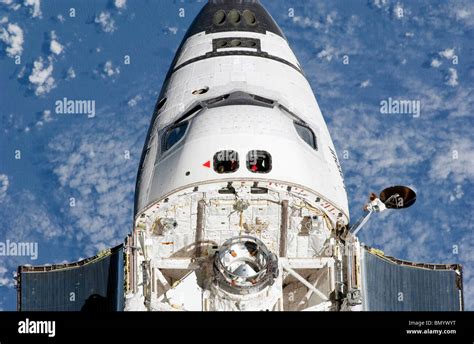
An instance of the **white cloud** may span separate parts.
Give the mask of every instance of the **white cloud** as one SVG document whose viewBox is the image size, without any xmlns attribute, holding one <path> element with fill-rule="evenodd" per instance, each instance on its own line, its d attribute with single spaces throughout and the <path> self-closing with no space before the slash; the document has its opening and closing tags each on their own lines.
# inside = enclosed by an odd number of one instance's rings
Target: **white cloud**
<svg viewBox="0 0 474 344">
<path fill-rule="evenodd" d="M 115 0 L 114 3 L 115 7 L 119 9 L 123 9 L 126 8 L 126 0 Z"/>
<path fill-rule="evenodd" d="M 176 35 L 178 31 L 178 27 L 168 27 L 167 29 L 169 33 Z"/>
<path fill-rule="evenodd" d="M 110 112 L 103 108 L 97 108 L 98 116 L 92 121 L 86 121 L 80 126 L 71 126 L 66 130 L 56 132 L 47 145 L 43 167 L 49 170 L 54 178 L 49 182 L 57 186 L 44 196 L 53 200 L 59 200 L 65 205 L 55 204 L 54 208 L 60 210 L 60 215 L 55 212 L 49 224 L 51 228 L 57 228 L 56 223 L 60 223 L 66 227 L 59 226 L 61 235 L 58 240 L 72 241 L 80 252 L 75 255 L 90 256 L 96 254 L 98 250 L 121 243 L 126 235 L 133 229 L 133 195 L 138 161 L 140 157 L 142 146 L 142 135 L 136 133 L 145 133 L 149 122 L 150 114 L 146 107 L 136 107 L 133 112 L 134 120 L 126 125 L 113 119 L 122 114 L 129 114 L 130 109 L 126 106 Z M 0 218 L 8 213 L 7 221 L 16 217 L 34 204 L 34 213 L 39 217 L 44 209 L 40 200 L 36 199 L 29 200 L 22 197 L 6 209 L 0 208 Z M 124 94 L 123 98 L 152 104 L 156 97 L 155 92 L 148 92 L 148 86 L 144 83 L 140 90 L 134 89 L 132 94 Z M 48 224 L 46 219 L 34 220 L 29 212 L 17 225 L 22 229 L 12 229 L 11 233 L 18 232 L 22 238 L 22 231 L 29 231 L 24 235 L 33 236 L 30 232 L 38 227 L 26 226 L 25 222 Z M 75 260 L 76 256 L 66 256 L 60 259 Z M 75 206 L 70 206 L 70 197 L 75 197 Z M 127 159 L 126 151 L 130 151 L 130 159 Z M 43 230 L 42 224 L 37 230 Z M 51 213 L 46 211 L 45 215 Z"/>
<path fill-rule="evenodd" d="M 8 176 L 4 174 L 0 174 L 0 203 L 6 198 L 8 187 L 9 189 L 9 180 Z"/>
<path fill-rule="evenodd" d="M 474 27 L 474 3 L 470 0 L 459 0 L 454 2 L 450 2 L 448 8 L 448 15 L 452 18 L 468 27 Z"/>
<path fill-rule="evenodd" d="M 102 74 L 101 74 L 103 78 L 108 78 L 116 76 L 119 74 L 120 74 L 120 69 L 121 68 L 117 67 L 114 68 L 112 61 L 111 62 L 110 60 L 105 63 L 103 68 L 102 70 Z"/>
<path fill-rule="evenodd" d="M 56 87 L 55 81 L 52 75 L 53 70 L 53 66 L 52 62 L 50 58 L 48 60 L 49 65 L 46 65 L 46 61 L 41 57 L 34 61 L 34 66 L 31 74 L 28 79 L 35 91 L 35 95 L 40 96 L 49 93 L 52 89 Z"/>
<path fill-rule="evenodd" d="M 395 18 L 401 20 L 405 15 L 405 10 L 402 4 L 401 3 L 397 3 L 393 8 L 393 14 Z"/>
<path fill-rule="evenodd" d="M 300 16 L 296 15 L 292 18 L 293 24 L 303 29 L 310 28 L 318 30 L 322 32 L 328 32 L 334 24 L 338 22 L 338 15 L 336 11 L 332 11 L 327 14 L 324 18 L 320 17 L 313 18 L 304 16 Z M 318 6 L 319 8 L 318 13 L 327 11 L 322 4 Z M 354 18 L 352 17 L 349 21 L 350 21 Z"/>
<path fill-rule="evenodd" d="M 21 7 L 21 5 L 20 3 L 16 3 L 12 0 L 0 0 L 0 4 L 2 4 L 6 6 L 8 6 L 9 9 L 16 11 Z"/>
<path fill-rule="evenodd" d="M 87 255 L 95 254 L 99 249 L 112 246 L 121 242 L 126 234 L 130 232 L 132 224 L 133 193 L 138 159 L 141 149 L 138 137 L 122 125 L 111 123 L 110 118 L 114 114 L 102 114 L 100 117 L 105 119 L 88 125 L 95 127 L 93 131 L 84 132 L 85 127 L 68 133 L 59 134 L 50 141 L 48 148 L 50 152 L 48 166 L 52 166 L 55 175 L 60 185 L 60 194 L 70 194 L 76 196 L 76 206 L 67 208 L 67 216 L 74 223 L 76 240 L 81 241 Z M 134 128 L 140 130 L 146 127 L 146 118 L 132 124 Z M 130 151 L 132 159 L 125 159 L 124 151 Z M 102 134 L 96 135 L 97 129 Z"/>
<path fill-rule="evenodd" d="M 452 87 L 458 86 L 458 77 L 457 70 L 453 68 L 449 68 L 448 73 L 445 78 L 445 84 Z"/>
<path fill-rule="evenodd" d="M 441 60 L 434 58 L 431 62 L 431 64 L 430 62 L 431 67 L 435 68 L 439 68 L 441 66 L 442 62 Z"/>
<path fill-rule="evenodd" d="M 17 76 L 17 79 L 23 79 L 27 69 L 26 66 L 23 66 L 20 70 Z"/>
<path fill-rule="evenodd" d="M 456 93 L 449 98 L 445 105 L 450 114 L 449 116 L 454 118 L 458 117 L 462 117 L 469 118 L 472 116 L 472 110 L 474 107 L 474 87 L 462 87 L 456 89 Z"/>
<path fill-rule="evenodd" d="M 54 119 L 51 116 L 51 111 L 49 110 L 44 110 L 43 113 L 42 120 L 45 122 L 50 122 Z"/>
<path fill-rule="evenodd" d="M 14 226 L 6 226 L 3 235 L 4 238 L 14 238 L 15 240 L 24 242 L 39 241 L 43 239 L 52 239 L 64 235 L 68 235 L 69 231 L 67 226 L 59 226 L 50 214 L 49 209 L 45 206 L 44 202 L 39 199 L 30 191 L 25 190 L 11 195 L 6 195 L 7 201 L 3 203 L 0 209 L 0 217 L 7 223 L 14 223 Z M 52 197 L 49 193 L 47 197 Z"/>
<path fill-rule="evenodd" d="M 56 35 L 55 31 L 52 31 L 51 33 L 50 52 L 56 55 L 59 55 L 63 52 L 64 48 L 58 41 L 57 35 Z"/>
<path fill-rule="evenodd" d="M 389 4 L 389 1 L 387 0 L 371 0 L 371 4 L 376 7 L 380 9 L 386 8 Z"/>
<path fill-rule="evenodd" d="M 51 116 L 51 111 L 49 110 L 44 110 L 41 118 L 36 124 L 36 126 L 43 126 L 45 122 L 46 123 L 50 122 L 54 119 Z"/>
<path fill-rule="evenodd" d="M 450 202 L 453 202 L 460 199 L 464 196 L 464 193 L 462 189 L 462 185 L 456 185 L 456 187 L 452 194 L 451 192 L 450 198 Z"/>
<path fill-rule="evenodd" d="M 327 46 L 317 54 L 317 57 L 320 59 L 326 59 L 328 62 L 331 61 L 335 54 L 336 50 L 331 46 Z"/>
<path fill-rule="evenodd" d="M 299 26 L 305 28 L 312 27 L 317 29 L 317 28 L 321 27 L 321 23 L 312 19 L 308 17 L 294 16 L 292 20 L 293 20 L 293 23 L 298 25 Z"/>
<path fill-rule="evenodd" d="M 72 79 L 76 78 L 76 74 L 74 69 L 72 66 L 68 68 L 67 73 L 66 79 L 68 80 L 72 80 Z"/>
<path fill-rule="evenodd" d="M 2 266 L 0 266 L 0 287 L 13 287 L 14 285 L 14 281 L 12 277 L 10 277 L 12 276 L 8 277 L 9 270 Z"/>
<path fill-rule="evenodd" d="M 140 95 L 138 95 L 128 101 L 128 103 L 127 103 L 129 107 L 135 107 L 138 103 L 139 102 L 142 100 L 142 96 Z"/>
<path fill-rule="evenodd" d="M 19 55 L 21 55 L 23 51 L 23 47 L 24 39 L 23 31 L 17 24 L 9 23 L 6 28 L 0 28 L 0 40 L 5 43 L 6 47 L 6 52 L 9 57 L 13 57 Z"/>
<path fill-rule="evenodd" d="M 468 10 L 464 8 L 456 11 L 456 17 L 460 19 L 464 19 L 468 18 L 471 14 L 472 13 Z"/>
<path fill-rule="evenodd" d="M 463 139 L 458 139 L 457 142 L 453 143 L 450 150 L 440 151 L 431 161 L 431 167 L 429 171 L 429 176 L 438 181 L 443 181 L 449 178 L 455 182 L 460 184 L 466 181 L 470 181 L 474 180 L 474 144 L 468 137 Z"/>
<path fill-rule="evenodd" d="M 42 13 L 41 12 L 40 5 L 41 1 L 39 0 L 25 0 L 24 5 L 27 6 L 31 7 L 31 9 L 30 11 L 33 18 L 37 17 L 41 18 Z"/>
<path fill-rule="evenodd" d="M 104 11 L 95 17 L 95 23 L 99 25 L 105 33 L 113 33 L 116 29 L 116 27 L 114 19 L 112 18 L 110 13 Z"/>
<path fill-rule="evenodd" d="M 326 23 L 329 25 L 333 25 L 331 24 L 335 23 L 335 19 L 338 17 L 338 13 L 335 11 L 331 11 L 326 17 Z"/>
<path fill-rule="evenodd" d="M 452 59 L 455 54 L 455 49 L 453 48 L 448 48 L 444 50 L 439 52 L 438 54 L 446 59 Z"/>
</svg>

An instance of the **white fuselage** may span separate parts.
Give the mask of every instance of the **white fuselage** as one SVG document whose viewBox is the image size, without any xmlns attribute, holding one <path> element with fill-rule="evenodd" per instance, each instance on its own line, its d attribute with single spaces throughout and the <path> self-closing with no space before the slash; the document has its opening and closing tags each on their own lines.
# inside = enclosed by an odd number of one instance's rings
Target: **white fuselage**
<svg viewBox="0 0 474 344">
<path fill-rule="evenodd" d="M 135 230 L 128 240 L 127 271 L 127 309 L 172 310 L 267 310 L 334 309 L 335 304 L 331 297 L 336 291 L 342 268 L 336 268 L 338 261 L 342 261 L 337 231 L 349 224 L 348 204 L 342 174 L 331 137 L 311 88 L 293 52 L 283 37 L 269 31 L 264 33 L 238 30 L 220 32 L 199 32 L 186 38 L 164 85 L 147 139 L 137 184 Z M 215 260 L 227 240 L 247 236 L 255 238 L 276 257 L 274 265 L 278 267 L 270 284 L 248 279 L 256 288 L 240 287 L 236 282 L 238 276 L 231 273 L 228 289 L 225 280 L 216 277 Z M 251 152 L 263 152 L 270 157 L 257 167 L 253 165 Z M 233 152 L 232 162 L 221 166 L 216 158 L 219 152 Z M 239 273 L 247 268 L 255 272 L 260 268 L 247 260 L 237 263 Z"/>
<path fill-rule="evenodd" d="M 201 33 L 191 37 L 185 42 L 177 64 L 178 70 L 172 74 L 163 97 L 166 101 L 155 120 L 149 141 L 150 156 L 143 165 L 144 175 L 139 192 L 137 213 L 161 198 L 184 186 L 217 180 L 243 178 L 274 180 L 304 186 L 319 194 L 348 216 L 348 203 L 343 180 L 333 153 L 335 149 L 310 85 L 300 70 L 278 61 L 256 56 L 228 56 L 214 57 L 187 64 L 191 59 L 212 52 L 212 41 L 217 38 L 248 37 L 261 39 L 262 51 L 285 60 L 296 66 L 300 66 L 286 40 L 270 32 L 266 34 L 231 32 L 210 34 Z M 201 114 L 190 126 L 188 132 L 179 145 L 165 154 L 159 154 L 160 143 L 159 131 L 172 123 L 196 102 L 235 92 L 242 91 L 277 101 L 306 122 L 316 134 L 318 150 L 314 150 L 299 137 L 290 119 L 281 110 L 250 106 L 233 106 L 216 108 Z M 243 168 L 230 175 L 220 175 L 201 166 L 205 161 L 210 160 L 217 151 L 231 149 L 238 151 L 242 157 L 251 149 L 265 149 L 271 153 L 274 163 L 272 171 L 261 178 Z M 194 95 L 192 91 L 208 88 L 207 93 Z"/>
</svg>

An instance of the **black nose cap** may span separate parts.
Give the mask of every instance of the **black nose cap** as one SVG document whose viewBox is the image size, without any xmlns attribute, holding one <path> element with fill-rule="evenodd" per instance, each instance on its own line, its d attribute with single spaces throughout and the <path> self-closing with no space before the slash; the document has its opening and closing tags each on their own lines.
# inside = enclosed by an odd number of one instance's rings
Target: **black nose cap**
<svg viewBox="0 0 474 344">
<path fill-rule="evenodd" d="M 240 31 L 255 32 L 264 34 L 268 31 L 285 38 L 281 30 L 274 20 L 258 0 L 209 0 L 193 22 L 187 33 L 185 38 L 204 31 L 207 33 L 213 33 L 231 31 Z"/>
</svg>

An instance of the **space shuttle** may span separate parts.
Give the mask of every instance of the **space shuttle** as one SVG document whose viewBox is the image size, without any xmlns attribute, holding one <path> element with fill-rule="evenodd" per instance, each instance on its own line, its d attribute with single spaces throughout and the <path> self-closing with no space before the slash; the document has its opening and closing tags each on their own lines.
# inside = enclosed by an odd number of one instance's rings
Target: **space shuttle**
<svg viewBox="0 0 474 344">
<path fill-rule="evenodd" d="M 20 266 L 17 277 L 19 310 L 103 310 L 148 311 L 349 311 L 372 310 L 463 310 L 462 267 L 457 264 L 432 264 L 408 262 L 388 256 L 359 242 L 357 234 L 371 215 L 386 210 L 407 208 L 415 202 L 416 196 L 412 189 L 402 186 L 388 187 L 380 195 L 372 194 L 361 219 L 351 224 L 343 173 L 332 139 L 314 94 L 301 66 L 282 31 L 258 0 L 209 0 L 187 31 L 167 74 L 151 120 L 139 166 L 136 185 L 133 229 L 124 244 L 77 263 L 38 267 Z M 53 306 L 46 295 L 55 290 L 56 299 Z M 70 301 L 71 292 L 76 292 L 74 302 Z"/>
</svg>

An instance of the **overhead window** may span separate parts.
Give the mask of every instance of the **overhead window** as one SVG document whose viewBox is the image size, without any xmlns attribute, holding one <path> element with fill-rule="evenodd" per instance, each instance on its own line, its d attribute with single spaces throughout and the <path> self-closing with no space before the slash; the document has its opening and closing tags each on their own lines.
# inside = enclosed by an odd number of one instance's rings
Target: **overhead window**
<svg viewBox="0 0 474 344">
<path fill-rule="evenodd" d="M 237 171 L 239 167 L 239 161 L 238 152 L 231 150 L 223 150 L 225 151 L 220 151 L 215 154 L 213 160 L 213 167 L 216 172 L 220 174 L 231 173 Z"/>
<path fill-rule="evenodd" d="M 272 167 L 272 159 L 270 154 L 265 151 L 256 150 L 250 151 L 247 155 L 247 169 L 254 173 L 267 173 L 271 171 Z"/>
<path fill-rule="evenodd" d="M 317 150 L 317 145 L 316 136 L 315 136 L 313 131 L 307 126 L 297 122 L 294 122 L 294 125 L 299 136 L 309 145 L 314 149 Z"/>
<path fill-rule="evenodd" d="M 168 129 L 165 135 L 164 144 L 164 151 L 166 151 L 170 149 L 184 137 L 186 130 L 188 126 L 188 122 L 186 121 L 178 124 Z"/>
</svg>

